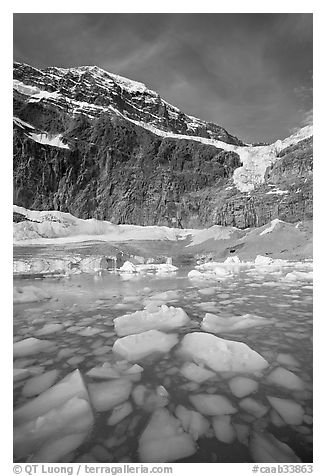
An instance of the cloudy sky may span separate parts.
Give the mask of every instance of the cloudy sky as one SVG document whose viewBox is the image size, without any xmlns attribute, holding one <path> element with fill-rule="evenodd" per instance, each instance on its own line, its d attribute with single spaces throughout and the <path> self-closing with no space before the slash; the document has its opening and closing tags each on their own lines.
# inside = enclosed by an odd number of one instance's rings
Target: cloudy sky
<svg viewBox="0 0 326 476">
<path fill-rule="evenodd" d="M 14 14 L 14 60 L 28 63 L 36 67 L 56 66 L 65 67 L 84 65 L 96 65 L 112 72 L 143 82 L 169 102 L 179 107 L 183 112 L 218 123 L 237 136 L 247 141 L 272 141 L 286 136 L 312 119 L 312 14 L 183 14 Z"/>
</svg>

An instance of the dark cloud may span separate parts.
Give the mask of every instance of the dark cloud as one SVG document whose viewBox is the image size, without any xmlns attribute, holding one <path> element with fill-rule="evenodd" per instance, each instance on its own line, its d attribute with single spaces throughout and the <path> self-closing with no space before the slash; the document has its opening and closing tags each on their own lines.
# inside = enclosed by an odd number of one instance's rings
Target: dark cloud
<svg viewBox="0 0 326 476">
<path fill-rule="evenodd" d="M 312 14 L 14 14 L 14 59 L 40 67 L 53 65 L 65 67 L 89 64 L 95 64 L 108 70 L 146 83 L 148 87 L 157 91 L 168 101 L 178 106 L 186 113 L 219 123 L 238 136 L 248 141 L 271 140 L 284 137 L 311 118 L 312 96 Z"/>
</svg>

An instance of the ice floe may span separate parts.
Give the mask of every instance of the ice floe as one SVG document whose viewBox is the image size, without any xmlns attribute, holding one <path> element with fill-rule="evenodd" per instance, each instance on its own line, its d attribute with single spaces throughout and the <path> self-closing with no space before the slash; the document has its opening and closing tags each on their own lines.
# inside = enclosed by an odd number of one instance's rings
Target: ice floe
<svg viewBox="0 0 326 476">
<path fill-rule="evenodd" d="M 189 398 L 190 401 L 201 414 L 213 416 L 218 415 L 222 415 L 233 414 L 239 411 L 233 405 L 230 400 L 226 397 L 222 395 L 202 394 L 197 394 L 195 395 L 190 395 Z"/>
<path fill-rule="evenodd" d="M 19 459 L 29 457 L 29 462 L 59 462 L 68 454 L 79 447 L 85 440 L 91 431 L 94 421 L 92 410 L 89 403 L 88 393 L 78 369 L 31 401 L 14 411 L 14 455 Z"/>
<path fill-rule="evenodd" d="M 23 287 L 13 287 L 13 300 L 14 304 L 18 304 L 25 303 L 41 301 L 46 300 L 51 298 L 51 295 L 45 291 L 35 286 L 27 286 Z"/>
<path fill-rule="evenodd" d="M 129 380 L 123 379 L 116 379 L 113 381 L 97 383 L 92 383 L 88 385 L 88 388 L 91 401 L 96 410 L 101 412 L 111 410 L 117 405 L 122 403 L 128 399 L 132 388 L 132 384 Z"/>
<path fill-rule="evenodd" d="M 194 332 L 186 335 L 182 340 L 179 352 L 184 356 L 190 358 L 197 364 L 203 363 L 213 370 L 217 371 L 252 372 L 260 371 L 266 368 L 269 364 L 262 356 L 253 350 L 244 343 L 240 342 L 232 341 L 220 338 L 212 334 L 198 332 Z"/>
<path fill-rule="evenodd" d="M 246 397 L 248 398 L 245 398 L 239 402 L 239 406 L 244 410 L 257 418 L 259 418 L 266 414 L 268 412 L 269 408 L 260 402 L 250 397 Z"/>
<path fill-rule="evenodd" d="M 93 378 L 102 379 L 113 379 L 126 378 L 132 381 L 136 381 L 140 379 L 143 368 L 137 364 L 131 365 L 127 362 L 121 361 L 114 364 L 109 362 L 104 362 L 102 366 L 94 367 L 85 374 Z"/>
<path fill-rule="evenodd" d="M 13 357 L 15 358 L 19 357 L 23 357 L 36 354 L 42 352 L 46 352 L 50 349 L 53 344 L 46 340 L 42 340 L 35 338 L 32 337 L 13 343 Z"/>
<path fill-rule="evenodd" d="M 210 370 L 204 368 L 192 362 L 185 362 L 180 369 L 180 373 L 186 378 L 192 381 L 199 383 L 201 383 L 207 380 L 216 376 L 216 373 Z"/>
<path fill-rule="evenodd" d="M 198 412 L 188 409 L 182 405 L 178 405 L 175 410 L 175 415 L 180 421 L 184 430 L 192 436 L 196 442 L 199 438 L 207 434 L 208 430 L 210 426 L 210 422 Z"/>
<path fill-rule="evenodd" d="M 129 335 L 116 340 L 113 346 L 113 352 L 117 353 L 129 361 L 134 361 L 139 360 L 153 353 L 157 352 L 166 353 L 178 343 L 178 337 L 174 334 L 168 334 L 155 330 L 150 330 L 137 334 Z"/>
<path fill-rule="evenodd" d="M 301 461 L 289 446 L 275 438 L 271 433 L 264 432 L 266 433 L 253 432 L 251 435 L 249 449 L 254 462 L 259 463 L 291 463 L 296 462 L 300 463 Z"/>
<path fill-rule="evenodd" d="M 22 395 L 29 397 L 38 395 L 46 390 L 54 384 L 58 377 L 60 371 L 53 369 L 42 374 L 38 376 L 33 377 L 26 382 L 22 390 Z"/>
<path fill-rule="evenodd" d="M 233 395 L 234 395 L 239 398 L 242 398 L 258 390 L 258 382 L 252 379 L 240 376 L 237 376 L 228 381 L 228 384 Z"/>
<path fill-rule="evenodd" d="M 276 367 L 266 378 L 266 382 L 273 384 L 286 388 L 290 390 L 304 390 L 305 386 L 304 382 L 296 375 L 292 372 L 288 370 L 281 367 Z"/>
<path fill-rule="evenodd" d="M 172 462 L 190 456 L 196 452 L 196 446 L 192 437 L 187 433 L 183 432 L 180 421 L 174 417 L 165 409 L 158 409 L 153 414 L 148 424 L 142 434 L 139 440 L 138 452 L 140 461 L 148 463 L 157 463 Z"/>
<path fill-rule="evenodd" d="M 165 331 L 172 330 L 187 325 L 190 321 L 190 320 L 185 311 L 181 308 L 170 307 L 163 305 L 160 307 L 151 307 L 142 311 L 136 311 L 135 313 L 124 315 L 114 319 L 115 330 L 118 336 L 123 336 L 140 333 L 149 330 L 155 329 Z"/>
<path fill-rule="evenodd" d="M 212 419 L 212 423 L 215 435 L 218 440 L 224 443 L 230 444 L 234 441 L 236 437 L 236 433 L 234 428 L 231 423 L 231 419 L 230 415 L 222 415 L 220 416 L 216 416 Z"/>
<path fill-rule="evenodd" d="M 270 325 L 274 324 L 273 320 L 269 319 L 256 315 L 251 314 L 247 314 L 240 316 L 225 317 L 209 313 L 206 313 L 201 323 L 201 329 L 207 332 L 220 333 L 232 331 L 242 329 L 260 326 Z"/>
<path fill-rule="evenodd" d="M 300 404 L 293 400 L 280 398 L 276 397 L 268 396 L 266 397 L 274 409 L 278 412 L 285 422 L 291 425 L 298 425 L 302 424 L 304 414 L 304 410 Z"/>
<path fill-rule="evenodd" d="M 151 388 L 151 387 L 140 384 L 135 387 L 132 391 L 132 397 L 137 407 L 141 407 L 144 411 L 149 412 L 153 412 L 159 408 L 162 408 L 168 405 L 169 401 L 169 394 L 163 386 L 160 386 L 155 389 Z"/>
<path fill-rule="evenodd" d="M 128 401 L 126 402 L 121 404 L 113 408 L 112 415 L 108 418 L 107 423 L 110 426 L 114 426 L 125 418 L 130 414 L 132 413 L 133 409 L 132 404 Z"/>
</svg>

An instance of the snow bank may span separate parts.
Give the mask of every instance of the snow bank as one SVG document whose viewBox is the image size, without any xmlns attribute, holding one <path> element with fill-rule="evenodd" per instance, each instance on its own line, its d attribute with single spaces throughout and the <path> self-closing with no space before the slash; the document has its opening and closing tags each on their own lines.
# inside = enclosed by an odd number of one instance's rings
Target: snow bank
<svg viewBox="0 0 326 476">
<path fill-rule="evenodd" d="M 199 332 L 195 332 L 186 335 L 182 340 L 179 352 L 184 357 L 189 358 L 198 364 L 203 363 L 213 370 L 218 372 L 223 371 L 246 372 L 252 372 L 261 371 L 269 365 L 267 361 L 259 354 L 243 343 L 222 339 L 212 334 L 208 334 Z"/>
<path fill-rule="evenodd" d="M 115 330 L 118 336 L 124 336 L 132 334 L 136 334 L 153 329 L 165 331 L 172 330 L 187 325 L 190 321 L 190 319 L 182 308 L 177 308 L 170 306 L 162 305 L 161 307 L 146 309 L 142 311 L 137 311 L 131 314 L 124 315 L 114 319 Z"/>
</svg>

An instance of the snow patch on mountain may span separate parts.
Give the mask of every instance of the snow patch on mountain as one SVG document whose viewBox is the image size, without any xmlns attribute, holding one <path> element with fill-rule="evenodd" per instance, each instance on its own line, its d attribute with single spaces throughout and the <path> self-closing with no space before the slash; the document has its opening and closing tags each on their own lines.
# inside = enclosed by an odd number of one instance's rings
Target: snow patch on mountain
<svg viewBox="0 0 326 476">
<path fill-rule="evenodd" d="M 50 135 L 46 133 L 37 134 L 35 133 L 29 133 L 28 136 L 29 137 L 36 142 L 37 142 L 43 145 L 48 145 L 61 148 L 64 149 L 69 149 L 69 146 L 62 141 L 61 139 L 62 135 Z"/>
</svg>

